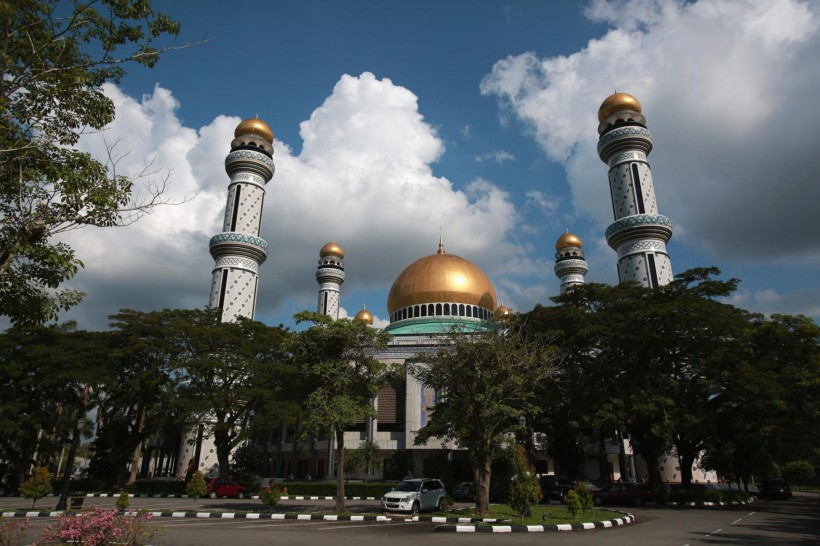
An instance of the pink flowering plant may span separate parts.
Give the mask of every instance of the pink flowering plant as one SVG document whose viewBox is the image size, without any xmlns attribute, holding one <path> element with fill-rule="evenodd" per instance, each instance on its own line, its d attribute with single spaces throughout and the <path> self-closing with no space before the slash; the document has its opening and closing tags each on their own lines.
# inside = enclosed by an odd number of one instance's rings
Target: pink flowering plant
<svg viewBox="0 0 820 546">
<path fill-rule="evenodd" d="M 118 514 L 116 510 L 106 510 L 94 505 L 91 512 L 83 512 L 75 515 L 67 514 L 59 516 L 56 524 L 46 527 L 38 544 L 71 543 L 82 546 L 97 546 L 118 545 L 139 546 L 147 544 L 150 539 L 156 535 L 157 529 L 151 527 L 146 523 L 151 519 L 152 515 L 144 512 L 129 512 L 125 514 Z"/>
<path fill-rule="evenodd" d="M 0 520 L 0 546 L 10 546 L 25 535 L 28 530 L 32 525 L 28 518 L 24 518 L 23 520 L 16 520 L 12 519 L 6 520 Z"/>
</svg>

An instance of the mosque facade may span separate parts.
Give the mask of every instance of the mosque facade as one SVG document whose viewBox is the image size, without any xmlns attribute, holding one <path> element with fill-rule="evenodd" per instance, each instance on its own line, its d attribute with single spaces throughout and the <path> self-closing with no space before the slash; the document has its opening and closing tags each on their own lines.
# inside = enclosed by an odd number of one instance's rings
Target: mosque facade
<svg viewBox="0 0 820 546">
<path fill-rule="evenodd" d="M 365 441 L 377 444 L 387 462 L 403 453 L 417 473 L 429 473 L 430 465 L 445 455 L 450 464 L 468 465 L 465 454 L 453 446 L 437 440 L 416 446 L 415 433 L 426 424 L 438 395 L 435 389 L 418 381 L 408 370 L 419 353 L 435 351 L 448 341 L 446 335 L 455 328 L 468 332 L 484 332 L 496 328 L 512 311 L 496 302 L 495 288 L 483 272 L 468 260 L 446 251 L 440 239 L 437 251 L 408 265 L 394 281 L 387 299 L 389 325 L 383 330 L 393 335 L 387 348 L 374 354 L 380 361 L 405 370 L 402 384 L 383 388 L 373 402 L 376 416 L 343 432 L 346 447 L 355 448 Z M 671 220 L 659 213 L 648 158 L 653 142 L 639 103 L 632 95 L 616 93 L 605 100 L 599 110 L 599 156 L 609 167 L 609 187 L 614 220 L 605 233 L 607 242 L 617 254 L 617 268 L 620 282 L 635 281 L 650 288 L 667 284 L 674 278 L 666 245 L 672 234 Z M 215 260 L 210 305 L 221 309 L 223 321 L 254 316 L 259 266 L 267 255 L 267 244 L 259 236 L 266 183 L 273 177 L 273 133 L 263 121 L 251 119 L 238 124 L 225 165 L 230 181 L 223 232 L 211 238 L 210 251 Z M 333 437 L 324 434 L 300 442 L 300 429 L 280 426 L 277 446 L 267 451 L 270 475 L 322 478 L 333 476 Z M 637 479 L 641 471 L 626 439 L 620 436 L 602 441 L 589 437 L 590 459 L 581 463 L 581 473 L 591 480 Z M 317 312 L 339 319 L 345 255 L 341 246 L 332 240 L 320 249 L 316 278 L 319 285 Z M 556 240 L 554 273 L 560 281 L 561 294 L 584 282 L 588 268 L 581 239 L 568 231 Z M 193 453 L 183 444 L 178 473 L 184 475 L 183 463 L 194 457 L 205 471 L 216 460 L 211 447 L 203 443 L 202 452 Z M 542 453 L 534 462 L 539 473 L 556 472 L 555 464 Z M 372 326 L 372 314 L 363 307 L 354 318 Z M 662 478 L 680 480 L 672 460 Z M 377 471 L 375 478 L 384 477 L 384 469 Z M 694 479 L 709 479 L 694 472 Z"/>
</svg>

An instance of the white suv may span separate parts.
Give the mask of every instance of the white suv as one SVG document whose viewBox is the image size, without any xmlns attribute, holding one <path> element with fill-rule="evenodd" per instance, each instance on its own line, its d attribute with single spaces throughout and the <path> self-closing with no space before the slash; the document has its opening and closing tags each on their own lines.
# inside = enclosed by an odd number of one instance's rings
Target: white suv
<svg viewBox="0 0 820 546">
<path fill-rule="evenodd" d="M 384 495 L 381 501 L 382 510 L 393 511 L 408 511 L 412 513 L 417 513 L 422 510 L 432 510 L 437 511 L 441 509 L 441 502 L 446 494 L 444 487 L 441 481 L 437 479 L 415 478 L 405 480 Z"/>
</svg>

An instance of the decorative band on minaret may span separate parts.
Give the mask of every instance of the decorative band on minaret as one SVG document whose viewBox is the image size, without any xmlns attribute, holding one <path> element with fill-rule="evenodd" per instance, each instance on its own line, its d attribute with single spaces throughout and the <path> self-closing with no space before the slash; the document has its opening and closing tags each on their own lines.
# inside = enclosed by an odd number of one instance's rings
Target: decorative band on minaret
<svg viewBox="0 0 820 546">
<path fill-rule="evenodd" d="M 335 320 L 339 319 L 340 295 L 340 285 L 345 281 L 344 264 L 344 252 L 341 246 L 333 242 L 329 242 L 320 249 L 320 257 L 316 274 L 316 280 L 320 284 L 317 313 L 329 316 Z"/>
<path fill-rule="evenodd" d="M 585 260 L 582 248 L 582 240 L 578 237 L 568 231 L 557 239 L 555 246 L 556 254 L 556 263 L 554 267 L 555 275 L 561 280 L 560 289 L 560 293 L 563 294 L 571 287 L 585 283 L 585 276 L 588 270 L 588 266 Z"/>
<path fill-rule="evenodd" d="M 647 158 L 652 149 L 653 138 L 646 126 L 646 120 L 641 111 L 641 106 L 637 99 L 625 93 L 614 93 L 603 102 L 598 112 L 600 137 L 597 148 L 599 156 L 609 167 L 609 183 L 615 221 L 606 229 L 605 235 L 608 243 L 618 254 L 618 273 L 620 282 L 634 281 L 650 288 L 667 284 L 673 280 L 672 265 L 665 245 L 672 236 L 672 225 L 670 219 L 658 213 L 651 172 Z"/>
<path fill-rule="evenodd" d="M 230 178 L 227 203 L 222 233 L 212 237 L 209 244 L 210 252 L 215 261 L 212 279 L 210 306 L 221 309 L 223 322 L 232 322 L 238 317 L 254 318 L 258 285 L 258 269 L 267 257 L 267 243 L 259 237 L 260 232 L 266 184 L 274 175 L 273 151 L 273 134 L 269 126 L 261 120 L 253 118 L 244 120 L 236 127 L 230 151 L 225 160 L 225 169 Z"/>
</svg>

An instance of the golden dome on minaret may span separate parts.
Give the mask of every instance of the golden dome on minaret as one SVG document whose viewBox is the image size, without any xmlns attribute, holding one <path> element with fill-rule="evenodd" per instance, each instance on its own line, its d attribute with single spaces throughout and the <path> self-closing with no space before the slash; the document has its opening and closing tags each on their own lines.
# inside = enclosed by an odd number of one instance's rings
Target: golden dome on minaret
<svg viewBox="0 0 820 546">
<path fill-rule="evenodd" d="M 255 135 L 266 139 L 269 143 L 273 144 L 274 135 L 270 127 L 263 121 L 257 118 L 248 118 L 237 125 L 233 137 L 238 138 L 244 135 Z"/>
<path fill-rule="evenodd" d="M 575 247 L 582 248 L 582 242 L 580 238 L 576 235 L 566 231 L 566 233 L 560 236 L 555 243 L 555 247 L 556 251 L 560 251 L 564 248 L 571 247 Z"/>
<path fill-rule="evenodd" d="M 494 311 L 493 316 L 496 321 L 501 321 L 506 320 L 510 318 L 512 314 L 512 310 L 502 304 Z"/>
<path fill-rule="evenodd" d="M 336 256 L 343 259 L 344 257 L 344 251 L 341 246 L 336 243 L 332 241 L 323 246 L 320 251 L 320 259 L 329 256 Z"/>
<path fill-rule="evenodd" d="M 614 113 L 627 110 L 632 111 L 641 112 L 641 103 L 634 97 L 626 93 L 620 93 L 616 92 L 605 99 L 599 109 L 598 116 L 599 122 L 603 122 L 608 117 Z"/>
<path fill-rule="evenodd" d="M 374 321 L 374 318 L 370 312 L 363 306 L 363 307 L 355 316 L 353 320 L 364 322 L 368 325 L 373 325 Z"/>
<path fill-rule="evenodd" d="M 443 302 L 460 303 L 479 306 L 491 310 L 495 309 L 495 293 L 492 285 L 486 276 L 476 265 L 465 259 L 445 252 L 441 241 L 438 252 L 415 261 L 402 271 L 393 283 L 388 297 L 387 306 L 389 313 L 412 305 Z"/>
</svg>

